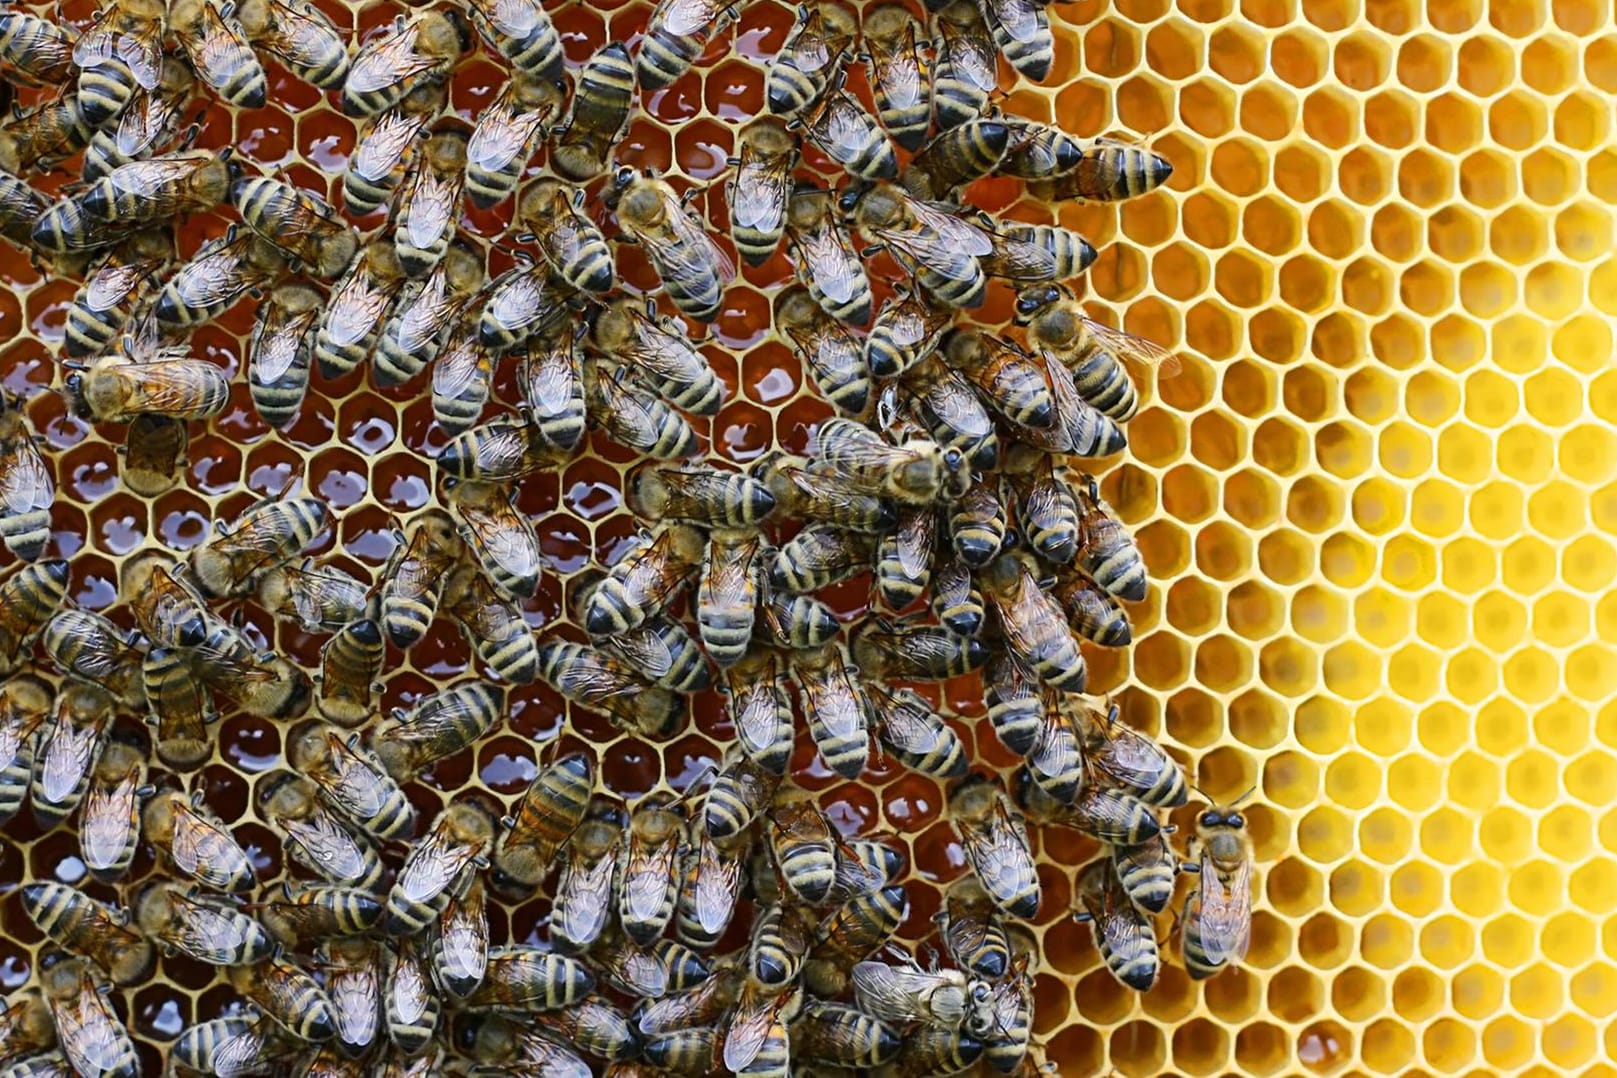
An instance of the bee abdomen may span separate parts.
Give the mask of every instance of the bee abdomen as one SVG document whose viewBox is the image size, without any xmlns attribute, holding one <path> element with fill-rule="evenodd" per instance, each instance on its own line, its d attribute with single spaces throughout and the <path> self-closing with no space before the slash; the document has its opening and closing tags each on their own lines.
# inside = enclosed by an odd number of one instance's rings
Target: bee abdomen
<svg viewBox="0 0 1617 1078">
<path fill-rule="evenodd" d="M 674 36 L 658 28 L 648 33 L 642 40 L 635 66 L 635 76 L 641 87 L 650 90 L 666 87 L 676 81 L 688 71 L 705 46 L 705 38 L 696 36 Z"/>
<path fill-rule="evenodd" d="M 1104 416 L 1117 422 L 1126 422 L 1134 416 L 1138 409 L 1138 394 L 1133 382 L 1119 361 L 1104 350 L 1095 349 L 1071 368 L 1075 387 L 1086 402 Z"/>
<path fill-rule="evenodd" d="M 78 80 L 78 104 L 80 117 L 87 126 L 93 129 L 99 129 L 121 114 L 133 95 L 135 84 L 133 73 L 126 63 L 114 57 L 105 57 L 91 67 L 81 69 Z"/>
</svg>

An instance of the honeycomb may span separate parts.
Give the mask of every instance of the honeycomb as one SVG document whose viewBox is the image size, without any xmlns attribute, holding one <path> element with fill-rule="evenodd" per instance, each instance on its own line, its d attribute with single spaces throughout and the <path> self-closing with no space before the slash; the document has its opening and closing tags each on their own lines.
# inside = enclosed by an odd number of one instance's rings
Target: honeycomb
<svg viewBox="0 0 1617 1078">
<path fill-rule="evenodd" d="M 1262 873 L 1248 965 L 1196 986 L 1175 963 L 1143 998 L 1113 982 L 1068 909 L 1075 856 L 1069 832 L 1034 833 L 1043 887 L 1035 1033 L 1061 1074 L 1432 1072 L 1607 1073 L 1617 956 L 1603 922 L 1617 904 L 1616 837 L 1604 812 L 1617 743 L 1615 615 L 1602 595 L 1617 573 L 1617 374 L 1610 367 L 1617 303 L 1610 95 L 1617 90 L 1617 40 L 1609 4 L 1292 0 L 1086 0 L 1055 6 L 1056 66 L 1044 86 L 1014 83 L 1004 107 L 1086 134 L 1143 131 L 1176 168 L 1166 191 L 1120 206 L 1062 205 L 1059 218 L 1102 250 L 1082 284 L 1095 311 L 1180 352 L 1182 372 L 1157 384 L 1102 488 L 1143 546 L 1154 586 L 1133 614 L 1136 647 L 1091 655 L 1092 690 L 1115 692 L 1128 722 L 1168 744 L 1212 800 L 1257 788 L 1248 812 Z M 193 340 L 235 377 L 231 407 L 193 440 L 183 484 L 149 503 L 119 485 L 118 430 L 84 425 L 50 391 L 73 288 L 13 254 L 0 260 L 0 374 L 50 448 L 58 480 L 54 545 L 73 565 L 70 598 L 90 611 L 114 606 L 121 562 L 143 549 L 195 547 L 210 525 L 297 478 L 340 516 L 318 553 L 373 578 L 391 553 L 390 520 L 434 501 L 430 457 L 444 442 L 418 389 L 373 390 L 361 374 L 315 385 L 296 425 L 282 435 L 258 420 L 241 377 L 251 303 L 196 331 Z M 535 773 L 534 755 L 589 745 L 622 797 L 689 785 L 732 736 L 710 703 L 672 744 L 651 747 L 536 684 L 513 691 L 510 720 L 472 752 L 440 763 L 408 791 L 424 819 L 469 786 L 512 800 Z M 617 157 L 703 185 L 722 177 L 738 125 L 761 109 L 761 61 L 780 47 L 792 12 L 763 0 L 683 80 L 644 99 Z M 714 455 L 745 464 L 777 444 L 800 450 L 826 409 L 769 325 L 769 295 L 792 275 L 780 256 L 731 287 L 708 353 L 733 395 L 705 432 Z M 917 865 L 902 940 L 929 937 L 943 887 L 966 870 L 935 783 L 880 760 L 855 786 L 813 765 L 793 769 L 848 834 L 896 831 Z M 565 577 L 614 557 L 635 526 L 620 497 L 628 453 L 598 440 L 591 454 L 521 487 L 554 568 L 526 610 L 535 627 L 565 619 Z M 270 107 L 242 111 L 209 104 L 196 145 L 229 146 L 330 200 L 355 130 L 327 96 L 271 66 Z M 272 881 L 281 873 L 279 843 L 252 807 L 260 776 L 282 764 L 282 728 L 238 714 L 221 723 L 217 755 L 192 778 Z M 236 994 L 214 968 L 170 957 L 155 982 L 113 993 L 151 1074 L 182 1027 L 223 1013 Z M 123 900 L 154 872 L 147 847 L 117 890 L 87 883 L 71 828 L 41 834 L 25 810 L 0 835 L 0 883 L 55 879 Z M 459 635 L 442 619 L 411 655 L 436 657 L 428 667 L 391 654 L 383 707 L 402 705 L 471 668 Z M 554 9 L 571 64 L 641 29 L 647 8 L 634 0 Z M 43 939 L 13 896 L 0 905 L 0 990 L 27 984 Z M 315 669 L 320 641 L 243 603 L 239 610 L 266 643 Z M 452 108 L 471 119 L 505 75 L 483 56 L 456 73 Z M 1012 184 L 980 187 L 984 208 L 1033 221 L 1050 217 Z M 393 19 L 397 6 L 319 4 L 342 26 L 366 33 Z M 489 911 L 495 940 L 531 936 L 541 902 Z M 511 204 L 464 218 L 466 233 L 494 241 L 508 224 Z M 967 746 L 994 768 L 1015 762 L 978 723 Z M 948 699 L 968 721 L 983 711 L 970 683 L 950 685 Z M 227 226 L 210 215 L 185 231 L 182 255 Z M 652 282 L 631 251 L 621 267 L 635 284 Z M 515 398 L 506 370 L 495 396 Z"/>
</svg>

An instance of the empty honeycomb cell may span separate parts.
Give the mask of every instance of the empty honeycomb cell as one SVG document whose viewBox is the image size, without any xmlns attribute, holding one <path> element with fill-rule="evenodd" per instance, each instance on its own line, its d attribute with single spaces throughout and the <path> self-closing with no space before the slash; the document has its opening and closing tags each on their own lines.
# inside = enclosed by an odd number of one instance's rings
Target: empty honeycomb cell
<svg viewBox="0 0 1617 1078">
<path fill-rule="evenodd" d="M 1249 528 L 1259 529 L 1276 522 L 1281 502 L 1279 487 L 1273 478 L 1246 468 L 1225 479 L 1221 503 L 1225 512 L 1235 520 Z"/>
<path fill-rule="evenodd" d="M 1400 866 L 1392 873 L 1388 890 L 1391 901 L 1398 910 L 1412 917 L 1425 917 L 1440 909 L 1444 900 L 1444 883 L 1442 875 L 1432 866 L 1418 862 L 1409 862 Z"/>
<path fill-rule="evenodd" d="M 1175 741 L 1187 746 L 1203 747 L 1214 743 L 1222 733 L 1224 724 L 1219 703 L 1212 696 L 1198 689 L 1187 689 L 1174 694 L 1168 701 L 1165 708 L 1164 728 Z"/>
<path fill-rule="evenodd" d="M 1574 1006 L 1593 1017 L 1608 1018 L 1614 1009 L 1612 989 L 1617 986 L 1614 982 L 1614 971 L 1608 964 L 1595 963 L 1573 974 L 1569 982 L 1569 993 Z M 1584 953 L 1585 959 L 1594 946 L 1591 939 L 1589 948 Z"/>
<path fill-rule="evenodd" d="M 1484 1028 L 1481 1040 L 1484 1059 L 1493 1067 L 1518 1069 L 1531 1059 L 1534 1037 L 1531 1029 L 1525 1022 L 1509 1017 L 1495 1019 Z"/>
<path fill-rule="evenodd" d="M 1171 1048 L 1175 1067 L 1191 1074 L 1212 1074 L 1224 1067 L 1230 1052 L 1230 1038 L 1226 1029 L 1204 1018 L 1197 1018 L 1181 1025 L 1174 1031 Z"/>
</svg>

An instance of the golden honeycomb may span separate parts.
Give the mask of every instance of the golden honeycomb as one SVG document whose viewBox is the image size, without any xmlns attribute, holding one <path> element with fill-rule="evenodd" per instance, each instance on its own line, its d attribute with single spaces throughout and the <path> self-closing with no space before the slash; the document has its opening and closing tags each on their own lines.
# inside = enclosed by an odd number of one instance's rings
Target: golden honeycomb
<svg viewBox="0 0 1617 1078">
<path fill-rule="evenodd" d="M 1136 647 L 1091 655 L 1093 691 L 1116 691 L 1128 722 L 1169 744 L 1210 799 L 1256 790 L 1249 812 L 1261 874 L 1248 964 L 1197 986 L 1174 961 L 1143 998 L 1114 982 L 1068 910 L 1074 856 L 1068 832 L 1033 835 L 1044 864 L 1035 1032 L 1060 1074 L 1610 1073 L 1617 950 L 1604 923 L 1617 905 L 1617 836 L 1605 814 L 1617 749 L 1617 621 L 1602 594 L 1617 578 L 1617 378 L 1611 364 L 1617 315 L 1611 96 L 1617 92 L 1617 33 L 1606 1 L 1083 0 L 1052 6 L 1057 64 L 1044 86 L 1016 82 L 1004 106 L 1083 135 L 1132 129 L 1176 166 L 1167 189 L 1120 206 L 1063 205 L 1059 217 L 1102 251 L 1083 283 L 1096 311 L 1180 352 L 1182 372 L 1157 384 L 1102 487 L 1144 548 L 1154 586 L 1133 614 Z M 337 512 L 339 563 L 373 577 L 390 553 L 389 522 L 434 500 L 430 454 L 443 442 L 418 386 L 377 392 L 359 375 L 314 386 L 297 425 L 283 435 L 259 421 L 240 377 L 251 303 L 196 331 L 196 346 L 236 375 L 231 408 L 193 441 L 183 484 L 149 503 L 119 485 L 118 429 L 87 427 L 52 393 L 70 283 L 11 255 L 0 260 L 0 374 L 50 448 L 58 481 L 55 544 L 73 563 L 71 598 L 91 611 L 114 605 L 120 563 L 142 549 L 195 547 L 210 525 L 297 477 Z M 693 782 L 731 736 L 715 706 L 670 744 L 647 746 L 536 684 L 515 691 L 508 724 L 409 789 L 424 818 L 471 785 L 511 801 L 534 773 L 534 754 L 588 743 L 624 797 Z M 705 185 L 721 178 L 737 127 L 760 108 L 762 70 L 793 18 L 786 5 L 763 0 L 683 80 L 644 98 L 618 158 Z M 769 295 L 792 274 L 780 256 L 732 286 L 709 353 L 733 395 L 706 432 L 714 455 L 745 463 L 777 444 L 800 450 L 826 409 L 768 325 Z M 815 765 L 793 768 L 849 834 L 896 831 L 918 865 L 903 940 L 929 937 L 942 886 L 966 871 L 935 783 L 891 763 L 849 786 Z M 620 497 L 628 453 L 597 440 L 594 452 L 521 488 L 556 570 L 527 609 L 536 627 L 565 618 L 564 577 L 612 557 L 635 526 Z M 245 111 L 209 104 L 197 145 L 227 146 L 331 199 L 355 128 L 327 96 L 273 67 L 269 107 Z M 276 880 L 280 845 L 252 808 L 259 775 L 281 765 L 282 729 L 238 714 L 221 724 L 217 757 L 191 778 Z M 236 995 L 213 967 L 166 958 L 159 981 L 113 994 L 153 1075 L 181 1027 L 218 1015 Z M 0 882 L 83 879 L 71 828 L 41 836 L 25 810 L 0 835 Z M 409 657 L 391 653 L 383 706 L 402 704 L 469 668 L 459 635 L 443 620 Z M 642 27 L 647 8 L 636 1 L 554 8 L 571 64 Z M 11 897 L 0 905 L 0 990 L 28 982 L 42 936 Z M 456 73 L 451 104 L 470 119 L 504 79 L 485 56 Z M 314 669 L 319 640 L 240 604 L 265 641 Z M 984 184 L 985 208 L 1030 220 L 1049 218 L 1014 185 Z M 545 904 L 490 908 L 494 939 L 526 938 Z M 321 3 L 340 26 L 369 32 L 400 9 Z M 469 234 L 494 241 L 509 222 L 510 204 L 464 218 Z M 980 723 L 967 745 L 999 769 L 1015 762 Z M 154 869 L 144 847 L 127 881 L 101 897 L 128 897 Z M 213 215 L 186 231 L 184 255 L 227 225 Z M 968 722 L 983 710 L 969 683 L 947 693 Z M 620 259 L 630 281 L 651 284 L 641 258 Z"/>
</svg>

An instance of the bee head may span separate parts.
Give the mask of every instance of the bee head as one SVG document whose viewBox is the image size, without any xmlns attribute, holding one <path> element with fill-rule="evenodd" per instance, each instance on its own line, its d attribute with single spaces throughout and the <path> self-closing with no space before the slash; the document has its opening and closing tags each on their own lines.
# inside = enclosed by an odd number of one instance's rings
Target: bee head
<svg viewBox="0 0 1617 1078">
<path fill-rule="evenodd" d="M 465 16 L 452 6 L 439 12 L 452 27 L 459 41 L 462 54 L 470 51 L 474 42 L 471 26 Z"/>
<path fill-rule="evenodd" d="M 1020 318 L 1029 318 L 1043 308 L 1056 303 L 1060 297 L 1060 290 L 1054 285 L 1033 286 L 1019 292 L 1016 304 L 1016 311 Z"/>
<path fill-rule="evenodd" d="M 68 403 L 75 415 L 84 420 L 89 421 L 94 419 L 93 411 L 85 394 L 83 383 L 83 373 L 75 372 L 67 375 L 64 384 Z"/>
<path fill-rule="evenodd" d="M 867 185 L 855 184 L 850 186 L 839 194 L 837 201 L 839 211 L 845 216 L 852 215 L 860 200 L 868 189 Z"/>
</svg>

